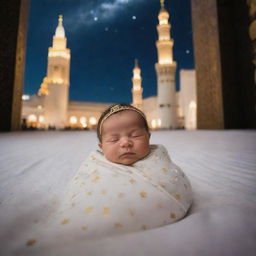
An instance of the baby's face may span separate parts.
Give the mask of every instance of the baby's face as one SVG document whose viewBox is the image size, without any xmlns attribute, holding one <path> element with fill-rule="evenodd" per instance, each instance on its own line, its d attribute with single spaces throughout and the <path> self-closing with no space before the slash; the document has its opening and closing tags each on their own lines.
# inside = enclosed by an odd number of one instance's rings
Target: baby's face
<svg viewBox="0 0 256 256">
<path fill-rule="evenodd" d="M 102 141 L 99 145 L 107 159 L 112 162 L 126 165 L 130 165 L 143 158 L 150 152 L 149 140 L 150 134 L 148 133 L 143 125 L 143 121 L 137 112 L 130 110 L 126 110 L 121 112 L 114 114 L 104 121 L 102 128 Z"/>
</svg>

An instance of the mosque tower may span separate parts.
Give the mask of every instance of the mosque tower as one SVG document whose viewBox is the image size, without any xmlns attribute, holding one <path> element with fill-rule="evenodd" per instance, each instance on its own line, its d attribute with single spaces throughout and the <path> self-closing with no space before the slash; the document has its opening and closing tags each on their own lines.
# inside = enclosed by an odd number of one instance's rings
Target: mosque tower
<svg viewBox="0 0 256 256">
<path fill-rule="evenodd" d="M 170 30 L 171 26 L 168 21 L 169 15 L 164 6 L 164 0 L 160 0 L 161 4 L 161 8 L 158 16 L 159 22 L 157 26 L 158 36 L 158 41 L 157 39 L 156 44 L 158 55 L 158 63 L 155 64 L 155 67 L 157 75 L 158 94 L 157 101 L 157 105 L 159 118 L 161 121 L 161 128 L 168 129 L 173 128 L 177 128 L 177 118 L 176 93 L 175 83 L 176 63 L 173 59 L 173 41 L 170 37 Z"/>
<path fill-rule="evenodd" d="M 135 66 L 133 70 L 133 79 L 132 77 L 133 86 L 132 93 L 133 97 L 133 101 L 132 105 L 137 108 L 141 110 L 142 110 L 143 105 L 142 104 L 142 95 L 143 89 L 141 86 L 142 79 L 141 76 L 141 71 L 138 65 L 138 62 L 136 58 L 135 60 Z"/>
<path fill-rule="evenodd" d="M 66 124 L 69 93 L 69 89 L 70 59 L 70 49 L 66 48 L 67 40 L 65 36 L 65 32 L 64 28 L 62 24 L 63 20 L 62 15 L 59 15 L 58 24 L 55 33 L 53 37 L 53 45 L 48 50 L 48 56 L 47 77 L 44 82 L 47 82 L 47 87 L 48 95 L 45 96 L 45 123 L 49 126 L 53 126 L 58 129 L 64 128 Z"/>
</svg>

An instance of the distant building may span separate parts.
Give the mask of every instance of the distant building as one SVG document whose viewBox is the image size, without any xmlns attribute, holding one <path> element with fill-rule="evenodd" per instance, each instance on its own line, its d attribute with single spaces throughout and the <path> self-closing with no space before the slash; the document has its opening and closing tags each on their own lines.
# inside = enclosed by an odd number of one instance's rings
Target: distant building
<svg viewBox="0 0 256 256">
<path fill-rule="evenodd" d="M 196 115 L 197 111 L 196 87 L 196 77 L 195 70 L 180 70 L 180 86 L 179 99 L 179 103 L 180 111 L 179 116 L 184 118 L 184 128 L 187 129 L 192 130 L 197 128 L 197 119 Z"/>
<path fill-rule="evenodd" d="M 97 121 L 103 111 L 111 104 L 87 102 L 81 102 L 69 101 L 69 89 L 70 81 L 69 83 L 70 65 L 70 50 L 66 48 L 67 40 L 65 36 L 65 31 L 62 22 L 62 17 L 60 14 L 59 18 L 59 22 L 53 37 L 53 44 L 48 51 L 48 55 L 47 76 L 44 78 L 37 95 L 33 95 L 23 99 L 22 118 L 26 120 L 27 126 L 29 126 L 46 129 L 50 128 L 54 129 L 75 128 L 88 128 L 93 129 L 96 127 Z"/>
<path fill-rule="evenodd" d="M 174 42 L 170 35 L 170 30 L 171 26 L 169 23 L 169 13 L 165 9 L 163 0 L 161 0 L 161 8 L 158 17 L 159 21 L 159 25 L 157 27 L 158 35 L 158 39 L 156 43 L 158 56 L 158 63 L 155 64 L 155 67 L 157 75 L 157 105 L 159 118 L 161 121 L 161 128 L 168 129 L 172 128 L 173 129 L 177 128 L 177 115 L 176 92 L 175 79 L 176 67 L 176 63 L 173 59 L 173 46 Z"/>
<path fill-rule="evenodd" d="M 143 101 L 142 97 L 143 89 L 141 86 L 142 80 L 141 75 L 141 71 L 138 64 L 138 60 L 136 58 L 135 62 L 135 66 L 133 70 L 133 79 L 132 77 L 133 87 L 132 92 L 133 100 L 132 105 L 140 109 L 141 111 L 143 108 Z"/>
<path fill-rule="evenodd" d="M 99 118 L 102 112 L 113 103 L 104 103 L 82 102 L 69 101 L 69 89 L 70 59 L 71 55 L 70 50 L 66 47 L 67 43 L 62 17 L 60 14 L 57 28 L 53 37 L 53 43 L 48 52 L 47 76 L 43 80 L 37 95 L 27 96 L 23 97 L 22 119 L 27 126 L 45 129 L 65 129 L 63 128 L 95 129 Z M 141 70 L 136 59 L 132 80 L 133 85 L 132 90 L 133 101 L 132 104 L 145 112 L 150 128 L 155 129 L 172 129 L 185 127 L 191 129 L 194 118 L 194 114 L 192 114 L 193 104 L 188 99 L 192 99 L 197 103 L 194 95 L 195 79 L 191 84 L 191 80 L 183 71 L 181 79 L 182 84 L 181 88 L 181 92 L 176 92 L 175 85 L 176 62 L 173 59 L 173 41 L 170 36 L 169 14 L 165 9 L 163 0 L 161 0 L 161 8 L 158 16 L 159 24 L 157 25 L 158 37 L 156 44 L 158 55 L 158 61 L 155 66 L 157 77 L 157 96 L 142 99 L 143 92 Z M 190 104 L 189 110 L 186 104 Z M 188 113 L 189 117 L 185 118 Z"/>
</svg>

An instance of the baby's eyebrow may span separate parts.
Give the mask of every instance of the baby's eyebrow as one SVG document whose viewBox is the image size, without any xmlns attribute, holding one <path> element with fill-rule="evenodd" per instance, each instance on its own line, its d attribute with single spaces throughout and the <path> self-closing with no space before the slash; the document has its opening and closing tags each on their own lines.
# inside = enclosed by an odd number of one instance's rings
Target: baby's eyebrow
<svg viewBox="0 0 256 256">
<path fill-rule="evenodd" d="M 110 134 L 104 135 L 107 137 L 118 137 L 120 135 L 115 133 L 114 134 Z"/>
<path fill-rule="evenodd" d="M 144 129 L 142 128 L 136 128 L 132 130 L 131 129 L 131 133 L 139 131 L 142 131 Z"/>
</svg>

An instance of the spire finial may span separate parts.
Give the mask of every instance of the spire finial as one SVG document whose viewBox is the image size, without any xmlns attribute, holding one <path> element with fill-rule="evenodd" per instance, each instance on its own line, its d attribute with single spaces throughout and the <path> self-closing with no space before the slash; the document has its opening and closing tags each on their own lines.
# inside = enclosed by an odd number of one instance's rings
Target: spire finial
<svg viewBox="0 0 256 256">
<path fill-rule="evenodd" d="M 164 8 L 164 0 L 160 0 L 161 8 Z"/>
<path fill-rule="evenodd" d="M 58 22 L 59 20 L 59 26 L 62 26 L 63 19 L 63 15 L 59 15 Z"/>
<path fill-rule="evenodd" d="M 138 67 L 138 59 L 135 59 L 135 67 Z"/>
</svg>

